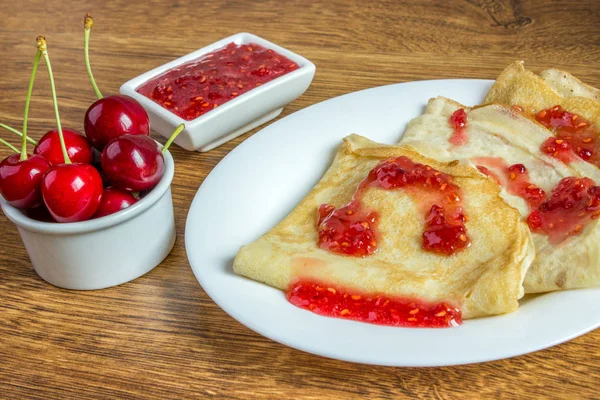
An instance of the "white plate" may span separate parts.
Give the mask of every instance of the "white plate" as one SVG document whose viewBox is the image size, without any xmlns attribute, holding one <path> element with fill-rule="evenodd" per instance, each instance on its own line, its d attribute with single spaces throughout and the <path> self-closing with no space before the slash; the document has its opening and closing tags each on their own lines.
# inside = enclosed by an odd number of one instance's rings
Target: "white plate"
<svg viewBox="0 0 600 400">
<path fill-rule="evenodd" d="M 293 114 L 269 126 L 242 143 L 218 164 L 200 187 L 189 211 L 185 235 L 186 249 L 191 266 L 199 282 L 210 297 L 231 316 L 254 331 L 283 344 L 318 355 L 355 362 L 397 366 L 440 366 L 480 362 L 516 356 L 552 346 L 588 332 L 600 326 L 600 299 L 600 288 L 551 293 L 522 300 L 520 309 L 512 314 L 466 321 L 460 327 L 447 329 L 416 329 L 387 327 L 319 316 L 291 305 L 281 291 L 233 274 L 232 262 L 240 246 L 256 239 L 285 217 L 316 183 L 330 164 L 342 138 L 351 133 L 359 133 L 371 139 L 385 143 L 397 143 L 407 122 L 422 113 L 428 98 L 443 95 L 467 104 L 479 104 L 492 81 L 482 80 L 438 80 L 413 82 L 380 87 L 349 94 L 314 105 Z"/>
</svg>

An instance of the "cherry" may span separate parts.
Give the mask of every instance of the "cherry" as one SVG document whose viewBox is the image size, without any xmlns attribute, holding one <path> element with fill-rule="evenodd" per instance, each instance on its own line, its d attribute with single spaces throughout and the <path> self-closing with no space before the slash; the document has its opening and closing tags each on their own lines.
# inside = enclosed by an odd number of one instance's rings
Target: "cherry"
<svg viewBox="0 0 600 400">
<path fill-rule="evenodd" d="M 98 99 L 95 103 L 90 106 L 86 112 L 84 120 L 84 128 L 86 135 L 94 147 L 100 151 L 112 140 L 117 137 L 125 134 L 149 136 L 150 130 L 149 117 L 142 105 L 131 97 L 122 95 L 115 95 L 103 97 L 97 86 L 91 70 L 89 58 L 89 38 L 94 22 L 89 13 L 84 17 L 84 55 L 86 67 L 90 82 Z"/>
<path fill-rule="evenodd" d="M 110 182 L 115 186 L 124 190 L 137 192 L 149 189 L 156 185 L 164 173 L 164 159 L 156 142 L 151 138 L 147 136 L 133 135 L 123 135 L 110 142 L 105 148 L 102 153 L 101 160 L 102 170 Z"/>
<path fill-rule="evenodd" d="M 134 99 L 128 96 L 118 95 L 112 95 L 100 99 L 91 105 L 86 112 L 84 120 L 84 127 L 86 135 L 95 148 L 102 151 L 106 144 L 116 137 L 127 134 L 134 135 L 142 135 L 149 136 L 150 132 L 149 118 L 144 108 Z"/>
<path fill-rule="evenodd" d="M 63 135 L 67 149 L 67 153 L 72 162 L 91 164 L 93 160 L 93 149 L 89 141 L 80 133 L 74 129 L 63 128 Z M 62 164 L 64 160 L 60 143 L 60 137 L 57 129 L 53 129 L 45 134 L 39 141 L 33 152 L 42 156 L 52 165 Z"/>
<path fill-rule="evenodd" d="M 57 164 L 48 169 L 44 175 L 41 184 L 42 198 L 51 216 L 58 222 L 74 222 L 87 220 L 93 216 L 99 207 L 103 189 L 102 180 L 98 172 L 92 165 L 79 163 L 72 164 L 67 151 L 60 120 L 55 87 L 51 65 L 47 50 L 47 43 L 43 35 L 37 38 L 38 48 L 45 60 L 49 75 L 58 135 L 64 159 L 64 164 Z"/>
<path fill-rule="evenodd" d="M 49 212 L 57 222 L 75 222 L 88 220 L 95 214 L 99 206 L 103 191 L 102 180 L 97 170 L 89 164 L 77 164 L 61 164 L 51 167 L 44 176 L 42 182 L 42 194 L 44 202 Z"/>
<path fill-rule="evenodd" d="M 13 146 L 2 140 L 0 141 L 19 154 L 12 155 L 0 162 L 0 194 L 13 206 L 19 208 L 31 208 L 39 206 L 42 204 L 40 185 L 43 175 L 50 167 L 49 163 L 41 156 L 35 155 L 28 157 L 27 152 L 27 127 L 29 107 L 36 73 L 42 53 L 38 48 L 36 55 L 29 83 L 26 99 L 23 123 L 22 144 L 20 152 Z"/>
<path fill-rule="evenodd" d="M 123 190 L 139 192 L 153 188 L 160 180 L 164 173 L 164 154 L 177 135 L 184 129 L 185 125 L 181 123 L 171 136 L 161 151 L 156 141 L 147 136 L 137 135 L 123 135 L 112 140 L 104 149 L 101 156 L 101 164 L 104 174 L 113 185 Z"/>
<path fill-rule="evenodd" d="M 42 199 L 40 185 L 43 175 L 50 167 L 49 163 L 42 157 L 38 155 L 33 155 L 22 161 L 19 154 L 14 154 L 4 159 L 0 164 L 0 193 L 8 203 L 15 207 L 23 209 L 37 207 L 42 204 Z"/>
<path fill-rule="evenodd" d="M 103 192 L 100 204 L 93 218 L 98 218 L 115 213 L 127 208 L 132 205 L 138 200 L 129 192 L 124 191 L 114 187 L 108 187 Z"/>
</svg>

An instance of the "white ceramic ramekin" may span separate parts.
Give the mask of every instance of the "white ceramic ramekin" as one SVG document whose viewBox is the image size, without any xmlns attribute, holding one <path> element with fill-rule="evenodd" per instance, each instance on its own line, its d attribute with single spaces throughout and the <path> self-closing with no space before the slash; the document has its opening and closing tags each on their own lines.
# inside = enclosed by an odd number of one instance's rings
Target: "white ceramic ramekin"
<svg viewBox="0 0 600 400">
<path fill-rule="evenodd" d="M 315 65 L 304 57 L 250 33 L 238 33 L 151 70 L 123 84 L 120 89 L 121 93 L 132 97 L 139 101 L 149 114 L 152 128 L 168 138 L 179 124 L 185 123 L 186 129 L 176 138 L 175 143 L 187 150 L 208 151 L 278 116 L 285 105 L 303 94 L 309 86 L 315 74 Z M 136 92 L 137 88 L 150 79 L 172 68 L 200 57 L 225 46 L 232 42 L 238 44 L 255 43 L 275 51 L 298 64 L 299 68 L 249 91 L 190 121 L 185 120 L 146 97 Z"/>
<path fill-rule="evenodd" d="M 174 162 L 170 152 L 164 154 L 165 162 L 165 174 L 154 189 L 133 205 L 115 214 L 87 221 L 72 223 L 58 223 L 40 222 L 26 216 L 18 209 L 11 206 L 0 195 L 0 204 L 6 216 L 17 225 L 20 235 L 35 270 L 42 279 L 56 286 L 68 289 L 86 290 L 107 288 L 130 281 L 148 272 L 161 263 L 171 250 L 175 242 L 175 231 L 174 214 L 170 187 L 174 173 Z"/>
</svg>

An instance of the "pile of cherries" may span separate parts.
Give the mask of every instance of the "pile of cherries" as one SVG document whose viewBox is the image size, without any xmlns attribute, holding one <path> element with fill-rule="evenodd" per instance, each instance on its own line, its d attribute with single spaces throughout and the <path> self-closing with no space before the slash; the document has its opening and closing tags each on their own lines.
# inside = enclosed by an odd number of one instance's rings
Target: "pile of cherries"
<svg viewBox="0 0 600 400">
<path fill-rule="evenodd" d="M 37 51 L 27 93 L 22 132 L 2 124 L 1 126 L 21 136 L 22 144 L 20 151 L 1 138 L 0 141 L 17 153 L 0 161 L 0 193 L 9 204 L 24 211 L 26 215 L 40 220 L 62 222 L 77 222 L 105 216 L 129 207 L 158 184 L 165 172 L 164 153 L 184 126 L 180 125 L 162 149 L 150 136 L 149 118 L 143 107 L 133 98 L 120 95 L 102 96 L 94 80 L 89 63 L 88 49 L 90 32 L 93 25 L 93 19 L 87 14 L 85 18 L 85 63 L 91 83 L 98 98 L 87 110 L 84 120 L 85 136 L 75 130 L 61 127 L 53 76 L 45 39 L 42 35 L 37 38 Z M 43 57 L 47 66 L 52 92 L 57 128 L 49 131 L 37 142 L 27 136 L 27 121 L 32 89 L 39 61 Z M 27 142 L 36 144 L 32 155 L 27 154 Z"/>
</svg>

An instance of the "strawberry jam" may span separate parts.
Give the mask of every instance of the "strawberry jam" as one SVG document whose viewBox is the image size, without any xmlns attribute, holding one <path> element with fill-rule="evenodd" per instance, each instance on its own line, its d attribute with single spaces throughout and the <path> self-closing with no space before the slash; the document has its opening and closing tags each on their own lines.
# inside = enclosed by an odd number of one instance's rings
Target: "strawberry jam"
<svg viewBox="0 0 600 400">
<path fill-rule="evenodd" d="M 476 167 L 484 174 L 493 176 L 510 194 L 519 196 L 525 200 L 532 211 L 527 218 L 527 223 L 533 232 L 547 235 L 552 244 L 559 243 L 568 237 L 579 233 L 588 222 L 600 216 L 600 187 L 595 185 L 594 181 L 588 178 L 568 177 L 562 179 L 553 190 L 549 198 L 543 190 L 530 182 L 526 168 L 522 163 L 508 166 L 503 159 L 494 157 L 481 157 L 473 159 L 474 162 L 486 165 Z M 502 172 L 501 176 L 495 172 Z"/>
<path fill-rule="evenodd" d="M 151 99 L 166 109 L 186 120 L 192 120 L 254 88 L 299 68 L 298 64 L 272 50 L 253 43 L 238 45 L 231 43 L 224 47 L 197 59 L 171 69 L 145 83 L 136 89 L 137 92 Z"/>
<path fill-rule="evenodd" d="M 526 167 L 522 164 L 516 164 L 509 166 L 502 158 L 496 157 L 479 157 L 472 160 L 478 164 L 484 165 L 477 165 L 478 170 L 486 175 L 493 177 L 499 184 L 505 188 L 508 193 L 520 197 L 526 201 L 530 209 L 535 209 L 545 200 L 546 196 L 545 191 L 529 181 L 529 176 Z"/>
<path fill-rule="evenodd" d="M 535 208 L 541 204 L 545 199 L 546 195 L 545 191 L 530 182 L 527 170 L 523 164 L 516 164 L 507 168 L 506 172 L 508 179 L 507 190 L 510 194 L 518 196 L 522 198 L 526 201 L 530 208 Z"/>
<path fill-rule="evenodd" d="M 331 205 L 325 204 L 319 207 L 317 226 L 319 234 L 318 244 L 321 248 L 337 253 L 354 256 L 366 256 L 372 254 L 377 249 L 377 214 L 373 211 L 365 210 L 361 203 L 362 196 L 368 188 L 375 187 L 386 190 L 393 190 L 402 188 L 410 189 L 410 194 L 419 194 L 419 201 L 425 212 L 425 226 L 422 238 L 422 249 L 431 252 L 450 255 L 469 246 L 470 241 L 467 235 L 459 187 L 453 183 L 450 175 L 438 171 L 429 166 L 415 163 L 405 156 L 382 161 L 370 171 L 368 176 L 361 182 L 349 204 L 337 209 Z"/>
<path fill-rule="evenodd" d="M 590 122 L 576 114 L 568 112 L 558 105 L 552 108 L 540 111 L 535 117 L 536 120 L 547 128 L 553 131 L 555 137 L 547 140 L 542 144 L 541 151 L 546 154 L 550 155 L 566 163 L 574 161 L 577 156 L 584 160 L 597 166 L 600 166 L 600 156 L 597 151 L 598 145 L 598 138 L 599 132 L 592 126 Z"/>
<path fill-rule="evenodd" d="M 550 242 L 554 244 L 561 242 L 569 236 L 579 234 L 587 222 L 600 217 L 600 186 L 596 186 L 593 180 L 588 178 L 568 177 L 562 179 L 553 190 L 549 198 L 540 204 L 538 208 L 530 213 L 527 219 L 531 231 L 548 235 Z"/>
<path fill-rule="evenodd" d="M 375 225 L 377 218 L 377 212 L 366 212 L 360 208 L 360 204 L 356 201 L 353 201 L 347 205 L 338 209 L 330 205 L 325 204 L 320 206 L 318 211 L 319 215 L 318 224 L 321 228 L 319 232 L 319 238 L 320 246 L 334 252 L 357 256 L 365 256 L 371 254 L 375 251 L 377 243 L 376 240 Z"/>
<path fill-rule="evenodd" d="M 290 286 L 286 294 L 288 301 L 298 307 L 312 311 L 320 315 L 347 319 L 376 324 L 403 327 L 417 327 L 440 328 L 457 326 L 462 323 L 461 311 L 445 303 L 430 304 L 412 299 L 405 299 L 374 295 L 368 296 L 349 292 L 340 288 L 309 281 L 298 281 Z"/>
<path fill-rule="evenodd" d="M 467 114 L 464 109 L 460 108 L 453 113 L 449 118 L 449 122 L 453 129 L 453 133 L 449 140 L 450 143 L 456 146 L 463 145 L 467 143 L 468 139 L 466 128 L 467 124 Z"/>
</svg>

